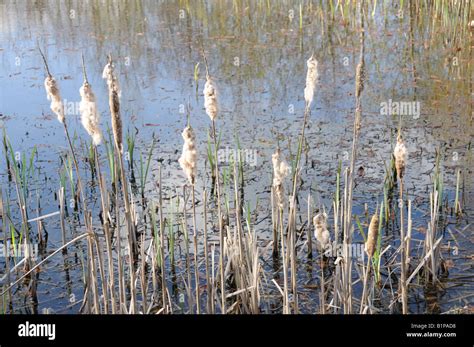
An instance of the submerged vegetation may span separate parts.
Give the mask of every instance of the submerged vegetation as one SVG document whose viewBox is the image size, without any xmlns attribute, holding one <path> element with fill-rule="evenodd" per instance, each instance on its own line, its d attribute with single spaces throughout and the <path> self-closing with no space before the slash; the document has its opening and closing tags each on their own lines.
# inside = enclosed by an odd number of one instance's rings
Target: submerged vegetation
<svg viewBox="0 0 474 347">
<path fill-rule="evenodd" d="M 428 303 L 430 297 L 446 290 L 446 279 L 452 266 L 451 253 L 460 249 L 445 240 L 449 235 L 458 243 L 449 225 L 458 223 L 473 207 L 465 206 L 464 171 L 455 169 L 454 186 L 446 186 L 443 162 L 447 155 L 440 149 L 420 156 L 410 153 L 410 125 L 401 115 L 389 123 L 398 122 L 398 131 L 388 134 L 387 140 L 393 148 L 387 156 L 376 148 L 371 148 L 377 158 L 375 171 L 385 173 L 374 185 L 378 193 L 357 194 L 357 186 L 362 185 L 368 160 L 360 138 L 370 135 L 371 125 L 364 117 L 368 77 L 367 27 L 379 6 L 385 19 L 390 4 L 373 1 L 330 1 L 319 7 L 305 1 L 298 4 L 298 35 L 304 35 L 306 18 L 310 16 L 336 18 L 351 23 L 358 37 L 355 67 L 352 72 L 350 131 L 352 135 L 347 160 L 335 159 L 330 186 L 324 186 L 326 200 L 312 188 L 323 174 L 316 165 L 326 159 L 306 132 L 313 127 L 312 114 L 320 101 L 318 93 L 325 83 L 325 64 L 317 50 L 305 56 L 306 70 L 297 71 L 305 82 L 298 95 L 304 100 L 304 109 L 298 117 L 298 136 L 279 128 L 263 177 L 268 201 L 252 199 L 258 195 L 246 186 L 251 179 L 241 155 L 243 148 L 238 135 L 234 136 L 237 149 L 224 164 L 219 156 L 222 143 L 233 136 L 224 126 L 223 120 L 227 115 L 221 106 L 218 80 L 211 47 L 200 48 L 200 62 L 194 62 L 189 78 L 200 88 L 200 110 L 187 109 L 187 123 L 180 122 L 182 150 L 175 150 L 170 161 L 158 161 L 158 176 L 150 175 L 155 154 L 161 150 L 158 139 L 140 148 L 136 143 L 136 133 L 129 129 L 124 138 L 125 121 L 122 103 L 129 91 L 116 69 L 120 65 L 111 54 L 104 55 L 102 76 L 108 99 L 107 128 L 101 128 L 100 104 L 89 80 L 87 61 L 82 57 L 83 82 L 79 90 L 81 123 L 89 139 L 70 132 L 73 121 L 65 114 L 58 81 L 42 50 L 38 47 L 46 75 L 44 86 L 51 108 L 64 130 L 66 150 L 61 150 L 57 189 L 53 194 L 58 211 L 41 216 L 42 199 L 51 199 L 30 189 L 32 181 L 38 180 L 37 162 L 41 154 L 37 147 L 18 157 L 7 130 L 3 131 L 3 148 L 7 187 L 0 189 L 1 243 L 25 251 L 20 260 L 7 254 L 0 264 L 0 307 L 2 313 L 22 312 L 25 306 L 38 308 L 40 276 L 43 267 L 62 254 L 68 282 L 73 257 L 81 275 L 81 296 L 68 292 L 70 306 L 77 312 L 98 314 L 135 313 L 207 313 L 281 313 L 362 314 L 418 312 L 419 297 L 424 296 L 427 312 L 440 312 L 437 303 Z M 447 27 L 447 37 L 461 43 L 460 36 L 474 35 L 473 27 L 469 33 L 470 4 L 459 1 L 414 1 L 404 5 L 402 1 L 395 7 L 418 18 L 423 11 L 438 20 L 426 23 L 427 31 L 436 31 L 435 23 Z M 434 156 L 436 164 L 432 170 L 430 187 L 423 197 L 415 196 L 412 181 L 416 165 L 423 165 L 423 156 Z M 45 225 L 53 218 L 60 221 L 61 245 L 47 251 L 48 235 Z M 175 187 L 167 187 L 162 179 L 172 160 L 183 171 L 172 175 Z M 200 122 L 206 122 L 207 134 L 194 130 Z M 257 1 L 259 8 L 271 10 L 271 2 Z M 451 312 L 467 312 L 471 306 L 454 307 Z M 263 240 L 260 223 L 264 220 L 268 240 Z M 422 220 L 423 227 L 414 228 L 413 217 Z M 425 200 L 429 206 L 425 211 L 416 199 Z M 309 165 L 314 165 L 316 174 L 307 175 Z M 36 255 L 32 245 L 38 245 L 41 258 Z M 199 68 L 204 65 L 204 79 Z"/>
</svg>

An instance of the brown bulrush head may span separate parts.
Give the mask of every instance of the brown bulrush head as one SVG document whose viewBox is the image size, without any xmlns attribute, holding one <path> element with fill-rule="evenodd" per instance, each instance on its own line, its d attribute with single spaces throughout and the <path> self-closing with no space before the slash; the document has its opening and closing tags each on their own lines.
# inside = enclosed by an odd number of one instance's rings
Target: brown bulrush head
<svg viewBox="0 0 474 347">
<path fill-rule="evenodd" d="M 397 143 L 394 150 L 395 164 L 398 179 L 401 180 L 404 176 L 405 171 L 407 163 L 408 152 L 406 147 L 400 134 L 397 138 Z"/>
<path fill-rule="evenodd" d="M 369 227 L 368 231 L 367 240 L 365 244 L 365 250 L 368 256 L 372 257 L 376 249 L 377 245 L 378 234 L 379 224 L 379 219 L 376 211 L 375 213 L 372 217 Z"/>
<path fill-rule="evenodd" d="M 122 133 L 122 121 L 120 115 L 120 105 L 119 96 L 116 90 L 110 90 L 109 93 L 109 105 L 111 112 L 111 116 L 112 130 L 115 142 L 118 149 L 123 154 Z"/>
<path fill-rule="evenodd" d="M 203 92 L 204 96 L 204 104 L 207 115 L 209 116 L 212 121 L 214 121 L 217 116 L 218 111 L 217 94 L 217 90 L 215 85 L 213 81 L 209 75 L 207 75 L 206 80 L 206 81 Z"/>
<path fill-rule="evenodd" d="M 356 97 L 360 97 L 361 94 L 364 89 L 365 75 L 365 64 L 363 59 L 362 61 L 358 63 L 356 70 Z"/>
<path fill-rule="evenodd" d="M 277 204 L 282 210 L 284 206 L 284 188 L 283 183 L 285 178 L 289 172 L 289 167 L 285 160 L 281 156 L 280 149 L 277 149 L 275 153 L 272 156 L 273 170 L 274 168 L 273 186 L 274 190 L 277 200 Z"/>
<path fill-rule="evenodd" d="M 193 130 L 191 126 L 188 126 L 183 130 L 182 135 L 184 142 L 183 149 L 181 157 L 179 159 L 179 163 L 186 175 L 190 184 L 193 185 L 195 184 L 196 172 L 197 152 L 195 144 L 195 135 Z"/>
<path fill-rule="evenodd" d="M 120 90 L 117 77 L 114 69 L 114 65 L 110 56 L 109 55 L 107 64 L 104 68 L 102 77 L 106 80 L 108 86 L 109 94 L 109 107 L 111 112 L 111 116 L 112 130 L 116 146 L 121 153 L 123 153 L 122 134 L 122 121 L 120 115 Z"/>
<path fill-rule="evenodd" d="M 315 55 L 311 55 L 311 57 L 307 61 L 307 70 L 306 83 L 304 91 L 304 95 L 307 107 L 309 108 L 313 100 L 318 77 L 318 62 L 314 56 Z"/>
</svg>

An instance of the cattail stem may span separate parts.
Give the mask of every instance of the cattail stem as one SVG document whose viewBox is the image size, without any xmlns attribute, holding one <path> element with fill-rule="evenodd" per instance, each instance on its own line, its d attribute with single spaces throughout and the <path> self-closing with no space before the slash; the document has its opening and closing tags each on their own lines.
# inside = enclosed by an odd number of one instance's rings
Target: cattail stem
<svg viewBox="0 0 474 347">
<path fill-rule="evenodd" d="M 97 261 L 100 278 L 102 292 L 102 296 L 101 296 L 103 300 L 104 313 L 107 314 L 109 313 L 109 306 L 108 291 L 106 286 L 106 280 L 104 266 L 103 255 L 98 238 L 95 235 L 93 239 L 95 247 L 98 261 Z M 91 221 L 92 223 L 92 219 L 91 217 Z"/>
<path fill-rule="evenodd" d="M 84 59 L 84 55 L 82 53 L 81 55 L 82 65 L 82 69 L 84 81 L 86 83 L 88 83 L 88 81 L 85 65 Z"/>
<path fill-rule="evenodd" d="M 46 59 L 41 49 L 38 44 L 38 49 L 42 57 L 45 67 L 46 71 L 47 71 L 48 77 L 52 77 L 51 73 L 50 72 L 49 67 L 47 63 Z"/>
<path fill-rule="evenodd" d="M 321 305 L 321 314 L 326 314 L 326 300 L 325 295 L 326 297 L 325 288 L 325 283 L 324 266 L 324 262 L 323 255 L 320 255 L 321 279 L 320 277 L 321 285 L 320 299 Z"/>
<path fill-rule="evenodd" d="M 407 297 L 406 276 L 406 262 L 405 243 L 404 218 L 404 213 L 403 190 L 403 178 L 400 178 L 400 198 L 399 202 L 400 210 L 400 227 L 401 249 L 401 280 L 400 287 L 401 285 L 402 305 L 402 313 L 407 315 L 408 311 L 408 301 Z"/>
<path fill-rule="evenodd" d="M 283 209 L 280 205 L 279 210 L 279 218 L 280 232 L 281 246 L 282 260 L 284 283 L 283 309 L 283 314 L 289 314 L 290 312 L 289 306 L 288 285 L 287 262 L 286 256 L 285 241 L 283 229 Z"/>
<path fill-rule="evenodd" d="M 370 271 L 372 259 L 372 255 L 369 255 L 368 258 L 367 265 L 365 270 L 364 279 L 363 290 L 360 307 L 360 314 L 363 314 L 365 309 L 365 302 L 367 298 L 368 294 L 368 286 Z"/>
<path fill-rule="evenodd" d="M 136 313 L 136 296 L 135 279 L 134 260 L 136 255 L 138 251 L 137 249 L 135 229 L 131 213 L 129 196 L 128 191 L 128 184 L 126 179 L 122 154 L 117 148 L 116 154 L 118 158 L 119 167 L 119 171 L 121 176 L 122 190 L 124 200 L 125 214 L 127 227 L 127 231 L 128 249 L 129 255 L 128 259 L 130 276 L 130 294 L 131 298 L 130 307 L 130 313 Z"/>
<path fill-rule="evenodd" d="M 159 169 L 159 208 L 160 214 L 159 212 L 160 224 L 160 242 L 161 274 L 162 300 L 163 308 L 165 308 L 165 312 L 167 312 L 166 298 L 167 292 L 165 264 L 164 243 L 164 224 L 163 211 L 162 188 L 162 170 L 160 164 Z"/>
<path fill-rule="evenodd" d="M 189 232 L 187 222 L 187 208 L 186 206 L 188 197 L 186 195 L 186 186 L 183 186 L 183 217 L 185 245 L 186 267 L 187 283 L 186 287 L 188 296 L 188 302 L 191 314 L 193 312 L 193 297 L 191 293 L 192 289 L 191 274 L 190 258 L 189 245 Z"/>
<path fill-rule="evenodd" d="M 77 161 L 74 148 L 71 140 L 66 122 L 64 120 L 63 124 L 67 140 L 70 148 L 74 166 L 76 171 L 77 179 L 77 186 L 78 186 L 76 199 L 79 199 L 83 204 L 83 212 L 86 213 L 87 209 L 85 198 L 83 191 L 78 162 Z"/>
<path fill-rule="evenodd" d="M 204 249 L 206 278 L 207 298 L 207 312 L 213 314 L 214 314 L 213 284 L 210 279 L 209 268 L 209 255 L 208 244 L 207 221 L 207 193 L 204 189 L 203 196 L 204 220 Z"/>
<path fill-rule="evenodd" d="M 200 303 L 199 280 L 199 275 L 198 252 L 198 235 L 196 219 L 195 196 L 195 186 L 193 183 L 192 188 L 192 199 L 193 221 L 193 226 L 194 230 L 193 234 L 194 252 L 195 277 L 195 281 L 196 309 L 197 314 L 200 314 Z"/>
<path fill-rule="evenodd" d="M 115 194 L 115 211 L 116 229 L 117 245 L 116 247 L 118 255 L 117 254 L 118 270 L 119 292 L 119 307 L 120 307 L 119 311 L 122 313 L 126 313 L 126 305 L 127 301 L 125 289 L 125 280 L 123 263 L 122 252 L 121 228 L 120 221 L 121 220 L 119 207 L 120 203 L 120 192 L 118 184 L 119 181 L 118 176 L 118 171 L 116 168 L 114 171 L 114 182 L 117 182 L 114 186 Z M 111 155 L 115 157 L 115 153 Z"/>
<path fill-rule="evenodd" d="M 116 313 L 116 305 L 115 288 L 114 290 L 115 282 L 115 276 L 113 262 L 112 244 L 111 237 L 110 225 L 108 216 L 108 212 L 107 191 L 105 186 L 104 179 L 101 172 L 100 164 L 100 160 L 98 151 L 97 146 L 93 146 L 96 162 L 98 177 L 98 181 L 101 198 L 101 205 L 102 211 L 103 225 L 106 242 L 109 280 L 108 283 L 108 288 L 110 293 L 112 314 Z"/>
<path fill-rule="evenodd" d="M 310 224 L 311 226 L 311 193 L 308 193 L 308 198 L 307 221 L 307 244 L 308 242 L 307 256 L 308 258 L 312 258 L 312 244 L 311 229 Z"/>
<path fill-rule="evenodd" d="M 215 163 L 216 177 L 217 197 L 218 219 L 219 228 L 220 250 L 219 258 L 220 274 L 221 296 L 221 310 L 224 315 L 226 313 L 225 296 L 225 285 L 224 252 L 224 237 L 222 221 L 221 207 L 220 184 L 218 158 L 217 140 L 215 120 L 212 120 L 212 126 L 214 146 Z"/>
<path fill-rule="evenodd" d="M 456 179 L 456 184 L 454 208 L 455 214 L 457 216 L 462 213 L 461 205 L 459 199 L 460 182 L 461 174 L 461 170 L 459 169 L 457 170 Z"/>
<path fill-rule="evenodd" d="M 97 277 L 97 273 L 95 259 L 93 249 L 92 236 L 89 236 L 87 240 L 88 249 L 89 265 L 88 278 L 89 276 L 88 283 L 89 289 L 92 290 L 93 299 L 94 305 L 94 312 L 99 315 L 100 311 L 100 308 L 98 290 Z M 91 220 L 91 216 L 88 210 L 85 214 L 86 224 L 86 229 L 90 230 L 89 229 Z"/>
</svg>

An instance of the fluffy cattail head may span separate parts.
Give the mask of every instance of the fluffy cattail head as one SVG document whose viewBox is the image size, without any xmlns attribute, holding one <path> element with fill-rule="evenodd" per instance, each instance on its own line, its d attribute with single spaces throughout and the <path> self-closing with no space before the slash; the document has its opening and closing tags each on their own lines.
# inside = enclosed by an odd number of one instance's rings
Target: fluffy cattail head
<svg viewBox="0 0 474 347">
<path fill-rule="evenodd" d="M 317 81 L 318 77 L 318 62 L 313 54 L 307 61 L 307 68 L 306 85 L 304 91 L 304 95 L 307 107 L 309 108 L 313 100 Z"/>
<path fill-rule="evenodd" d="M 327 228 L 327 214 L 324 212 L 316 214 L 313 219 L 314 231 L 314 235 L 322 249 L 328 248 L 327 247 L 331 241 L 329 232 Z"/>
<path fill-rule="evenodd" d="M 368 256 L 372 257 L 376 249 L 377 245 L 378 234 L 379 224 L 379 219 L 376 211 L 376 213 L 372 216 L 368 231 L 367 240 L 365 244 L 365 250 Z"/>
<path fill-rule="evenodd" d="M 324 212 L 320 213 L 319 213 L 314 216 L 313 221 L 314 226 L 322 227 L 326 228 L 327 222 L 327 214 Z"/>
<path fill-rule="evenodd" d="M 100 144 L 102 139 L 102 134 L 99 125 L 100 121 L 100 117 L 96 105 L 96 99 L 91 87 L 89 83 L 85 81 L 81 87 L 79 91 L 81 96 L 80 106 L 81 120 L 82 124 L 87 132 L 92 138 L 94 145 L 96 146 Z"/>
<path fill-rule="evenodd" d="M 207 115 L 211 118 L 213 122 L 217 116 L 218 111 L 217 94 L 217 90 L 215 85 L 213 81 L 209 75 L 207 77 L 203 92 L 204 96 L 204 104 Z"/>
<path fill-rule="evenodd" d="M 281 156 L 280 149 L 276 149 L 278 150 L 272 155 L 272 160 L 274 173 L 273 178 L 273 188 L 277 199 L 277 203 L 280 208 L 283 208 L 284 204 L 284 188 L 283 183 L 285 178 L 289 172 L 289 167 L 285 160 Z"/>
<path fill-rule="evenodd" d="M 51 102 L 50 107 L 53 112 L 57 115 L 59 122 L 64 123 L 65 118 L 64 111 L 64 107 L 62 102 L 60 93 L 58 85 L 56 80 L 50 75 L 48 75 L 45 80 L 44 84 L 46 91 L 48 100 L 52 101 Z"/>
<path fill-rule="evenodd" d="M 398 179 L 401 180 L 404 176 L 405 171 L 407 163 L 408 154 L 407 149 L 405 145 L 401 136 L 399 135 L 397 139 L 397 143 L 394 150 L 395 165 Z"/>
<path fill-rule="evenodd" d="M 278 150 L 272 155 L 272 161 L 274 172 L 273 184 L 275 185 L 279 185 L 283 183 L 284 179 L 288 174 L 290 169 L 286 161 L 282 158 L 281 154 L 280 149 L 276 149 Z"/>
<path fill-rule="evenodd" d="M 187 177 L 190 184 L 193 185 L 195 184 L 196 173 L 197 153 L 195 142 L 195 135 L 193 130 L 191 126 L 188 126 L 183 130 L 182 135 L 184 142 L 182 154 L 179 160 L 180 165 Z"/>
</svg>

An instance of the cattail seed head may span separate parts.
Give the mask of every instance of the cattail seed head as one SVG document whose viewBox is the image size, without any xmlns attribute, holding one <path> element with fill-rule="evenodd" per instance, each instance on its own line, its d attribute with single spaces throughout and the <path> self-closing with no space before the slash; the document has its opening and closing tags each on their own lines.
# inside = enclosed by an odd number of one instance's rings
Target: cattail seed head
<svg viewBox="0 0 474 347">
<path fill-rule="evenodd" d="M 313 219 L 314 231 L 315 238 L 316 238 L 320 246 L 323 250 L 327 248 L 331 241 L 329 232 L 327 226 L 327 214 L 324 212 L 315 215 Z"/>
<path fill-rule="evenodd" d="M 121 97 L 121 91 L 118 79 L 115 72 L 115 66 L 112 61 L 110 58 L 108 62 L 103 69 L 102 78 L 105 79 L 109 89 L 110 91 L 111 89 L 115 90 L 119 98 Z"/>
<path fill-rule="evenodd" d="M 111 114 L 112 133 L 113 133 L 115 144 L 118 150 L 123 154 L 122 127 L 122 122 L 120 114 L 120 89 L 118 79 L 115 73 L 114 66 L 111 57 L 104 68 L 102 77 L 105 79 L 108 87 L 109 95 L 109 106 Z"/>
<path fill-rule="evenodd" d="M 276 149 L 278 150 L 272 155 L 272 160 L 274 172 L 273 181 L 273 188 L 276 195 L 278 205 L 282 210 L 284 206 L 284 187 L 283 183 L 285 178 L 289 172 L 289 167 L 285 160 L 281 156 L 280 149 Z"/>
<path fill-rule="evenodd" d="M 365 75 L 365 64 L 363 59 L 362 61 L 358 63 L 356 70 L 356 97 L 360 97 L 361 94 L 364 89 Z"/>
<path fill-rule="evenodd" d="M 204 104 L 207 115 L 209 116 L 212 121 L 214 121 L 217 116 L 218 111 L 217 94 L 217 90 L 215 85 L 213 81 L 210 76 L 207 76 L 207 79 L 204 88 L 203 92 L 204 96 Z"/>
<path fill-rule="evenodd" d="M 196 173 L 197 153 L 195 142 L 195 135 L 193 130 L 191 126 L 188 126 L 183 130 L 182 135 L 184 142 L 182 154 L 179 160 L 180 165 L 187 177 L 190 184 L 193 185 L 195 184 Z"/>
<path fill-rule="evenodd" d="M 92 90 L 91 86 L 88 82 L 84 82 L 79 91 L 80 91 L 81 99 L 79 107 L 81 115 L 81 120 L 82 124 L 87 132 L 92 138 L 94 145 L 96 146 L 100 144 L 102 139 L 102 133 L 99 126 L 100 121 L 100 117 L 97 109 L 95 96 Z"/>
<path fill-rule="evenodd" d="M 304 95 L 307 107 L 309 108 L 313 100 L 315 92 L 316 85 L 318 77 L 318 62 L 313 55 L 307 60 L 307 70 L 306 83 L 304 91 Z"/>
<path fill-rule="evenodd" d="M 405 171 L 407 163 L 408 154 L 407 149 L 400 135 L 399 135 L 397 139 L 397 143 L 394 150 L 395 164 L 398 179 L 401 180 L 404 176 Z"/>
<path fill-rule="evenodd" d="M 64 123 L 65 117 L 64 112 L 64 108 L 59 89 L 57 82 L 51 75 L 48 75 L 45 80 L 44 84 L 46 91 L 48 100 L 52 101 L 51 102 L 50 107 L 53 112 L 57 115 L 59 122 Z"/>
<path fill-rule="evenodd" d="M 122 122 L 120 114 L 120 104 L 118 92 L 112 89 L 109 93 L 109 106 L 111 113 L 111 117 L 112 131 L 114 138 L 114 140 L 118 150 L 123 154 L 122 127 Z"/>
<path fill-rule="evenodd" d="M 368 231 L 367 240 L 365 244 L 365 250 L 368 256 L 372 257 L 376 249 L 377 245 L 378 234 L 379 224 L 379 219 L 376 211 L 376 213 L 372 216 Z"/>
</svg>

